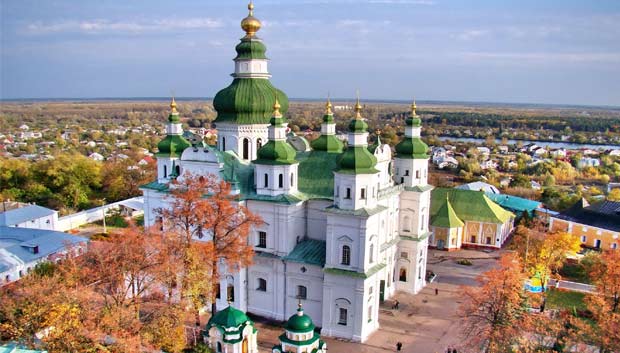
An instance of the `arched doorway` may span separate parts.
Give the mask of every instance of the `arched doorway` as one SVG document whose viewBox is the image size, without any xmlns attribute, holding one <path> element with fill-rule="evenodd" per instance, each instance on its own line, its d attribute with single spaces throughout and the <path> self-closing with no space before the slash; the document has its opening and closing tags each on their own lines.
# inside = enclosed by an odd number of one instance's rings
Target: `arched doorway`
<svg viewBox="0 0 620 353">
<path fill-rule="evenodd" d="M 407 280 L 407 270 L 405 268 L 401 268 L 399 274 L 399 281 L 404 282 L 408 281 Z"/>
<path fill-rule="evenodd" d="M 248 353 L 248 341 L 246 336 L 242 342 L 242 353 Z"/>
</svg>

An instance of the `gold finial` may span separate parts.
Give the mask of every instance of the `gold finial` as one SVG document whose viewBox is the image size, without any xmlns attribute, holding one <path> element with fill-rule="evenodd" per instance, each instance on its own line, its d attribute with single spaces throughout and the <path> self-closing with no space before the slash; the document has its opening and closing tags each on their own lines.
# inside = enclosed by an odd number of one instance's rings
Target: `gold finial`
<svg viewBox="0 0 620 353">
<path fill-rule="evenodd" d="M 171 104 L 170 102 L 171 112 L 173 114 L 177 114 L 178 112 L 176 108 L 177 108 L 177 105 L 174 96 L 172 98 Z"/>
<path fill-rule="evenodd" d="M 362 107 L 360 103 L 359 92 L 359 90 L 357 90 L 357 98 L 355 108 L 355 119 L 362 119 L 361 114 Z"/>
<path fill-rule="evenodd" d="M 412 116 L 416 116 L 416 111 L 417 107 L 416 102 L 414 97 L 413 102 L 411 106 L 412 112 Z"/>
<path fill-rule="evenodd" d="M 253 37 L 256 33 L 261 27 L 261 22 L 253 16 L 254 5 L 252 1 L 249 1 L 248 8 L 249 12 L 248 16 L 241 21 L 241 25 L 242 29 L 246 32 L 246 38 Z"/>
<path fill-rule="evenodd" d="M 325 115 L 329 115 L 333 114 L 331 109 L 332 107 L 331 101 L 330 100 L 330 96 L 328 92 L 328 94 L 327 101 L 325 105 L 326 109 L 325 113 L 327 114 Z"/>
<path fill-rule="evenodd" d="M 274 109 L 273 114 L 274 117 L 280 117 L 282 116 L 280 111 L 281 105 L 280 105 L 276 93 L 275 98 L 275 102 L 273 108 Z"/>
</svg>

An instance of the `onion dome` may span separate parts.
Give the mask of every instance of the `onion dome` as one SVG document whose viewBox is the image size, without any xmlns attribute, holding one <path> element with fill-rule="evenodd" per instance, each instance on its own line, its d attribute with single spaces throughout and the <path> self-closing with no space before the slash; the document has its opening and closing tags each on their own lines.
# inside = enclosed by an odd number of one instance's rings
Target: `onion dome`
<svg viewBox="0 0 620 353">
<path fill-rule="evenodd" d="M 275 103 L 274 90 L 276 93 L 277 99 L 281 105 L 281 110 L 284 115 L 288 110 L 288 99 L 284 92 L 274 87 L 269 80 L 265 79 L 241 78 L 235 78 L 231 85 L 217 93 L 213 102 L 214 107 L 218 114 L 214 122 L 229 122 L 239 124 L 269 124 L 272 112 L 272 108 Z"/>
<path fill-rule="evenodd" d="M 378 170 L 375 168 L 377 161 L 376 157 L 367 149 L 367 131 L 368 126 L 363 120 L 361 116 L 361 106 L 358 98 L 355 107 L 355 117 L 349 125 L 349 145 L 347 149 L 339 158 L 337 162 L 338 166 L 337 172 L 343 173 L 360 174 L 371 174 L 378 173 Z"/>
<path fill-rule="evenodd" d="M 304 312 L 301 304 L 300 303 L 296 313 L 290 317 L 285 325 L 285 329 L 292 332 L 299 333 L 306 333 L 314 331 L 315 327 L 312 320 L 308 315 L 304 314 Z"/>
<path fill-rule="evenodd" d="M 326 133 L 328 129 L 323 129 L 322 134 L 318 138 L 311 142 L 311 146 L 313 150 L 320 151 L 325 151 L 331 153 L 341 153 L 344 147 L 344 143 L 336 137 L 334 133 Z M 323 125 L 332 125 L 335 132 L 335 123 L 333 113 L 331 109 L 332 105 L 328 98 L 325 108 L 326 107 L 325 115 L 323 117 Z"/>
<path fill-rule="evenodd" d="M 215 314 L 208 322 L 207 327 L 215 325 L 226 328 L 236 328 L 246 323 L 251 321 L 245 313 L 229 305 L 227 308 L 220 311 Z"/>
<path fill-rule="evenodd" d="M 254 6 L 252 1 L 249 2 L 248 7 L 249 12 L 248 16 L 241 21 L 241 27 L 246 33 L 246 37 L 251 37 L 255 36 L 256 32 L 260 30 L 261 26 L 261 22 L 253 16 L 253 12 Z"/>
<path fill-rule="evenodd" d="M 277 136 L 275 129 L 280 130 L 281 139 L 273 138 L 270 137 L 270 140 L 257 151 L 257 160 L 254 161 L 255 164 L 269 164 L 273 165 L 294 164 L 299 162 L 295 160 L 296 155 L 296 151 L 286 140 L 285 131 L 287 124 L 280 111 L 281 106 L 276 98 L 273 108 L 273 116 L 270 120 L 271 125 L 269 129 L 274 132 L 272 136 Z"/>
<path fill-rule="evenodd" d="M 416 113 L 416 107 L 415 100 L 411 106 L 412 110 L 411 116 L 406 120 L 406 129 L 405 138 L 395 146 L 396 153 L 398 158 L 421 159 L 429 159 L 429 149 L 427 144 L 422 141 L 419 132 L 421 125 L 421 120 Z"/>
<path fill-rule="evenodd" d="M 181 131 L 180 124 L 179 114 L 176 109 L 177 105 L 173 97 L 170 105 L 171 109 L 168 119 L 168 135 L 158 143 L 158 151 L 157 156 L 161 156 L 180 157 L 183 151 L 191 145 L 180 133 L 170 133 L 172 127 L 175 130 Z"/>
</svg>

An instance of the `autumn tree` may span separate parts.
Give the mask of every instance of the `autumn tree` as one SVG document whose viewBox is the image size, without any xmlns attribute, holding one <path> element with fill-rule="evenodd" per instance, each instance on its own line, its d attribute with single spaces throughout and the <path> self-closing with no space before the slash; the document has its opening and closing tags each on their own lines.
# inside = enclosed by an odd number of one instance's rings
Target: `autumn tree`
<svg viewBox="0 0 620 353">
<path fill-rule="evenodd" d="M 525 314 L 525 298 L 523 294 L 523 280 L 522 267 L 518 257 L 510 253 L 502 255 L 499 268 L 493 269 L 483 273 L 477 279 L 481 287 L 463 287 L 461 291 L 464 301 L 459 309 L 459 313 L 464 322 L 462 331 L 466 340 L 466 345 L 474 349 L 484 347 L 486 353 L 511 352 L 512 345 L 518 342 L 520 335 L 518 327 Z"/>
<path fill-rule="evenodd" d="M 588 294 L 585 299 L 588 310 L 592 313 L 595 324 L 584 323 L 581 327 L 587 339 L 594 343 L 598 347 L 600 353 L 607 353 L 620 351 L 620 252 L 616 250 L 605 252 L 601 257 L 601 261 L 596 263 L 593 267 L 591 273 L 591 277 L 595 285 L 596 292 Z"/>
<path fill-rule="evenodd" d="M 165 231 L 176 235 L 180 244 L 183 267 L 181 285 L 182 295 L 190 300 L 196 310 L 196 319 L 199 326 L 198 309 L 204 305 L 205 299 L 212 302 L 212 313 L 216 312 L 215 300 L 219 283 L 221 266 L 225 265 L 226 271 L 233 272 L 250 264 L 253 256 L 253 249 L 248 243 L 248 235 L 251 228 L 262 223 L 259 217 L 247 210 L 231 193 L 230 185 L 226 182 L 217 180 L 213 175 L 203 176 L 186 173 L 176 180 L 170 190 L 170 207 L 159 209 L 158 213 L 162 219 Z"/>
</svg>

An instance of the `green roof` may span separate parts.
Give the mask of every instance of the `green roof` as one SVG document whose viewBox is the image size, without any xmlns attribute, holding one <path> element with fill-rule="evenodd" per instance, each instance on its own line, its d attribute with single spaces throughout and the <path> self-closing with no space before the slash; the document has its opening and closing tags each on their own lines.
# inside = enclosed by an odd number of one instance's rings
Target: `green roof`
<svg viewBox="0 0 620 353">
<path fill-rule="evenodd" d="M 207 330 L 213 326 L 217 326 L 225 329 L 238 328 L 248 322 L 252 325 L 252 322 L 243 311 L 241 311 L 229 305 L 227 308 L 220 311 L 215 314 L 215 316 L 211 317 L 207 324 Z"/>
<path fill-rule="evenodd" d="M 235 47 L 237 54 L 234 60 L 253 59 L 267 59 L 266 54 L 266 47 L 261 40 L 254 36 L 252 37 L 246 37 L 242 38 L 240 43 Z"/>
<path fill-rule="evenodd" d="M 298 169 L 298 190 L 312 198 L 333 199 L 334 189 L 334 176 L 333 172 L 337 167 L 336 161 L 340 154 L 333 153 L 329 153 L 325 151 L 312 151 L 308 152 L 299 152 L 296 158 L 300 163 Z"/>
<path fill-rule="evenodd" d="M 387 266 L 383 262 L 374 266 L 364 273 L 365 272 L 358 272 L 354 271 L 335 268 L 325 268 L 324 271 L 326 273 L 337 275 L 359 278 L 365 279 L 370 277 Z"/>
<path fill-rule="evenodd" d="M 338 160 L 338 169 L 335 170 L 340 173 L 361 174 L 371 174 L 378 173 L 378 170 L 375 168 L 377 161 L 376 157 L 365 147 L 361 146 L 349 146 L 346 151 L 342 154 Z"/>
<path fill-rule="evenodd" d="M 459 219 L 463 221 L 472 221 L 492 223 L 504 223 L 515 216 L 514 214 L 504 209 L 487 197 L 485 193 L 480 191 L 465 190 L 449 188 L 435 188 L 431 193 L 431 209 L 430 211 L 431 219 L 435 216 L 446 202 L 447 196 L 453 208 Z"/>
<path fill-rule="evenodd" d="M 179 113 L 177 112 L 173 113 L 170 113 L 168 119 L 169 122 L 174 123 L 178 123 L 180 122 Z"/>
<path fill-rule="evenodd" d="M 289 165 L 298 163 L 295 159 L 296 153 L 295 149 L 286 141 L 280 141 L 270 140 L 258 150 L 257 155 L 258 159 L 253 162 L 259 164 L 282 165 Z"/>
<path fill-rule="evenodd" d="M 451 228 L 455 228 L 462 227 L 464 224 L 458 217 L 451 204 L 447 199 L 438 211 L 431 219 L 431 225 L 437 227 Z"/>
<path fill-rule="evenodd" d="M 291 253 L 284 257 L 284 260 L 301 263 L 320 266 L 322 267 L 325 265 L 326 251 L 326 242 L 324 241 L 312 239 L 306 239 L 297 244 Z"/>
<path fill-rule="evenodd" d="M 538 208 L 542 205 L 540 202 L 527 199 L 515 196 L 502 194 L 486 193 L 487 197 L 488 197 L 493 201 L 503 207 L 509 210 L 516 212 L 523 212 L 527 211 L 531 214 Z"/>
<path fill-rule="evenodd" d="M 47 351 L 43 350 L 33 350 L 25 348 L 21 348 L 23 347 L 15 344 L 6 344 L 8 345 L 4 345 L 0 346 L 0 353 L 47 353 Z"/>
<path fill-rule="evenodd" d="M 413 138 L 405 137 L 402 141 L 395 146 L 396 154 L 398 158 L 419 159 L 429 159 L 429 149 L 427 145 L 421 139 L 417 137 Z"/>
<path fill-rule="evenodd" d="M 164 156 L 179 157 L 185 149 L 192 145 L 184 138 L 180 135 L 168 135 L 158 143 L 158 151 L 157 156 Z"/>
<path fill-rule="evenodd" d="M 226 122 L 240 124 L 269 124 L 272 116 L 276 95 L 281 106 L 280 110 L 284 116 L 288 109 L 288 99 L 285 93 L 274 87 L 268 79 L 258 78 L 235 78 L 231 84 L 217 93 L 213 101 L 214 107 L 218 114 L 214 122 Z"/>
<path fill-rule="evenodd" d="M 406 121 L 406 125 L 410 126 L 419 127 L 421 126 L 421 120 L 417 115 L 415 116 L 410 116 Z"/>
<path fill-rule="evenodd" d="M 368 129 L 368 124 L 362 119 L 352 119 L 348 127 L 350 132 L 357 133 L 366 133 Z"/>
<path fill-rule="evenodd" d="M 314 331 L 315 327 L 311 318 L 302 311 L 301 303 L 295 314 L 290 317 L 285 325 L 285 329 L 292 332 L 299 333 L 305 333 L 309 332 Z"/>
<path fill-rule="evenodd" d="M 343 142 L 334 135 L 325 135 L 321 134 L 318 138 L 311 142 L 311 146 L 313 150 L 322 151 L 326 151 L 332 153 L 342 153 L 344 146 Z"/>
<path fill-rule="evenodd" d="M 378 205 L 373 208 L 367 208 L 365 207 L 353 210 L 345 209 L 341 209 L 335 206 L 332 206 L 325 208 L 325 212 L 340 214 L 344 214 L 361 217 L 369 217 L 373 215 L 377 214 L 388 209 L 388 207 L 382 205 Z"/>
</svg>

